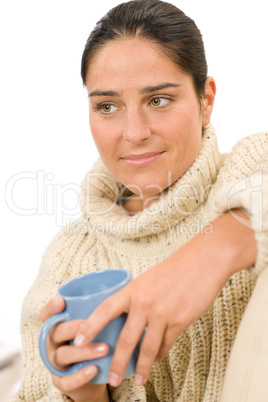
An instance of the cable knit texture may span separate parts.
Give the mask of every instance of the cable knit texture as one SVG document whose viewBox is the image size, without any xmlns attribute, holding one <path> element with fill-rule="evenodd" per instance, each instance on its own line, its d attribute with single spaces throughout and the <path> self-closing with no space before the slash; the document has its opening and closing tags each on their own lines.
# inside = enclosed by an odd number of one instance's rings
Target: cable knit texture
<svg viewBox="0 0 268 402">
<path fill-rule="evenodd" d="M 201 150 L 195 161 L 178 181 L 171 186 L 148 208 L 133 216 L 129 216 L 118 202 L 123 191 L 122 187 L 99 160 L 87 175 L 82 185 L 81 198 L 82 217 L 74 223 L 62 229 L 49 246 L 44 256 L 38 275 L 24 302 L 21 324 L 23 347 L 23 372 L 21 388 L 18 394 L 14 396 L 13 401 L 60 401 L 69 400 L 51 384 L 50 375 L 43 365 L 38 353 L 38 337 L 42 323 L 39 317 L 40 310 L 55 294 L 58 287 L 70 279 L 95 270 L 114 268 L 125 268 L 130 270 L 134 278 L 166 258 L 187 242 L 217 216 L 234 207 L 243 208 L 250 216 L 255 230 L 259 251 L 256 266 L 233 275 L 228 281 L 211 308 L 199 319 L 180 335 L 167 356 L 153 366 L 149 380 L 144 388 L 136 386 L 132 378 L 126 380 L 116 389 L 110 387 L 113 401 L 158 401 L 162 402 L 183 401 L 219 401 L 228 359 L 241 318 L 251 296 L 257 276 L 267 265 L 267 214 L 268 162 L 267 157 L 268 133 L 257 134 L 240 141 L 229 156 L 219 154 L 214 127 L 210 125 L 204 129 Z"/>
</svg>

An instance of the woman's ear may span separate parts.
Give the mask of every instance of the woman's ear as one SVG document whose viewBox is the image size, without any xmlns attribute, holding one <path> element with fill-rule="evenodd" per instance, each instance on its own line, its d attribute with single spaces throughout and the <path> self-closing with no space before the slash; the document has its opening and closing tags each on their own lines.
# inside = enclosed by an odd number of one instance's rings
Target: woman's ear
<svg viewBox="0 0 268 402">
<path fill-rule="evenodd" d="M 203 127 L 209 124 L 214 104 L 216 92 L 216 85 L 215 81 L 212 77 L 208 77 L 205 84 L 205 95 L 203 99 L 202 121 L 202 123 Z"/>
</svg>

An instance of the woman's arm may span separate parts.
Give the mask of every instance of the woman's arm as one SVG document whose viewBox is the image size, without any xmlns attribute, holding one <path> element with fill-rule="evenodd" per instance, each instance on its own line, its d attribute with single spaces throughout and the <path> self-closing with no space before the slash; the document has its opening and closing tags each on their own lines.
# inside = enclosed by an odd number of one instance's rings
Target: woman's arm
<svg viewBox="0 0 268 402">
<path fill-rule="evenodd" d="M 210 225 L 209 230 L 205 229 L 199 234 L 167 259 L 139 276 L 123 289 L 101 304 L 93 313 L 78 332 L 75 341 L 76 346 L 81 347 L 91 341 L 103 328 L 108 322 L 124 312 L 128 312 L 128 318 L 119 339 L 111 366 L 109 379 L 112 386 L 117 386 L 121 383 L 130 357 L 145 327 L 147 328 L 142 343 L 136 370 L 135 382 L 139 385 L 143 385 L 147 381 L 152 366 L 155 361 L 163 358 L 172 346 L 180 333 L 201 316 L 212 304 L 230 276 L 235 273 L 254 264 L 257 253 L 257 248 L 253 230 L 236 219 L 231 211 L 217 218 Z M 236 214 L 248 222 L 247 216 L 237 209 Z"/>
</svg>

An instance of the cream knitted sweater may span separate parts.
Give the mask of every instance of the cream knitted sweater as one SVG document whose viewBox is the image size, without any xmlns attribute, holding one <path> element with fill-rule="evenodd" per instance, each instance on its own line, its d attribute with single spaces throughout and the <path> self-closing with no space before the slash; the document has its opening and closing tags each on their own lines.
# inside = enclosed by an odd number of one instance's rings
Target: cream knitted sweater
<svg viewBox="0 0 268 402">
<path fill-rule="evenodd" d="M 167 357 L 154 365 L 148 382 L 145 387 L 137 387 L 131 379 L 127 379 L 116 389 L 111 389 L 113 401 L 158 401 L 162 402 L 183 401 L 187 402 L 204 401 L 219 401 L 227 362 L 240 320 L 252 293 L 257 274 L 268 265 L 267 249 L 268 203 L 267 191 L 268 187 L 268 133 L 257 134 L 240 141 L 229 156 L 219 155 L 214 127 L 210 125 L 204 129 L 202 145 L 199 155 L 183 176 L 150 207 L 134 216 L 127 215 L 117 202 L 122 187 L 99 160 L 83 181 L 81 195 L 82 218 L 60 231 L 46 251 L 37 277 L 25 300 L 22 313 L 21 325 L 23 348 L 23 371 L 21 388 L 18 394 L 14 396 L 13 401 L 58 401 L 69 400 L 51 384 L 50 375 L 40 360 L 37 343 L 42 322 L 39 317 L 40 310 L 54 294 L 60 285 L 74 277 L 96 270 L 122 267 L 130 270 L 134 278 L 138 275 L 166 258 L 196 235 L 208 222 L 229 208 L 238 207 L 243 208 L 250 214 L 258 244 L 259 254 L 255 266 L 236 274 L 230 278 L 213 305 L 204 315 L 179 336 Z"/>
</svg>

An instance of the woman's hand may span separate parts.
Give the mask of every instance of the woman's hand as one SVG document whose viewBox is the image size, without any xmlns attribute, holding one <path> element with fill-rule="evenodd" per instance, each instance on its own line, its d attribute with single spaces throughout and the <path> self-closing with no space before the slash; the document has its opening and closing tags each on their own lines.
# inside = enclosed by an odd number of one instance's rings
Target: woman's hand
<svg viewBox="0 0 268 402">
<path fill-rule="evenodd" d="M 68 368 L 73 363 L 86 360 L 94 359 L 105 356 L 108 351 L 108 346 L 102 343 L 94 344 L 88 344 L 81 349 L 67 343 L 74 338 L 83 320 L 76 320 L 74 321 L 64 322 L 57 325 L 50 331 L 47 342 L 47 355 L 52 364 L 58 369 L 63 370 Z M 52 381 L 54 385 L 75 402 L 92 402 L 98 401 L 102 402 L 109 401 L 106 385 L 87 384 L 97 373 L 97 367 L 92 365 L 87 366 L 87 367 L 72 375 L 60 378 L 52 374 Z M 55 297 L 47 303 L 41 311 L 40 315 L 42 322 L 46 321 L 49 317 L 60 312 L 64 309 L 64 300 L 59 297 Z"/>
<path fill-rule="evenodd" d="M 142 342 L 136 369 L 135 382 L 139 385 L 144 385 L 148 378 L 153 363 L 165 356 L 176 340 L 179 334 L 198 318 L 210 307 L 227 280 L 227 276 L 219 275 L 216 267 L 209 264 L 203 264 L 199 261 L 198 250 L 190 249 L 181 254 L 180 262 L 175 258 L 169 258 L 161 263 L 142 274 L 120 291 L 102 303 L 93 313 L 81 328 L 75 341 L 76 345 L 82 347 L 95 337 L 100 330 L 111 320 L 124 312 L 128 313 L 128 317 L 117 343 L 115 354 L 110 368 L 109 383 L 113 386 L 118 386 L 122 380 L 132 353 L 140 338 L 145 328 L 147 328 Z"/>
<path fill-rule="evenodd" d="M 141 275 L 120 291 L 102 303 L 80 327 L 75 340 L 75 345 L 82 348 L 90 342 L 104 327 L 107 323 L 124 312 L 128 313 L 128 318 L 120 335 L 110 369 L 109 381 L 112 386 L 118 386 L 122 380 L 131 355 L 145 328 L 147 328 L 143 339 L 137 364 L 135 380 L 138 385 L 142 385 L 147 381 L 153 363 L 166 355 L 176 340 L 179 334 L 200 317 L 212 304 L 230 276 L 234 273 L 253 264 L 256 257 L 256 244 L 253 231 L 240 223 L 228 213 L 214 221 L 209 231 L 198 235 L 177 251 L 170 257 Z"/>
</svg>

